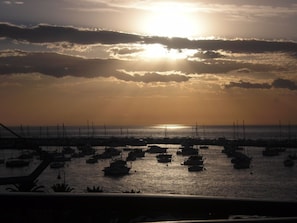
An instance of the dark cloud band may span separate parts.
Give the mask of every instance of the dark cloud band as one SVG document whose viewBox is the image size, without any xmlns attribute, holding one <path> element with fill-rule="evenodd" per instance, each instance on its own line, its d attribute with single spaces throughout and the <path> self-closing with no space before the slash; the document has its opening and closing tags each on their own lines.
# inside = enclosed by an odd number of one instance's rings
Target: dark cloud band
<svg viewBox="0 0 297 223">
<path fill-rule="evenodd" d="M 288 52 L 296 54 L 297 52 L 297 43 L 289 41 L 274 41 L 252 40 L 225 40 L 221 39 L 213 40 L 192 40 L 184 38 L 171 38 L 151 36 L 144 36 L 133 34 L 123 33 L 114 31 L 98 30 L 80 29 L 72 27 L 41 25 L 29 28 L 27 27 L 20 27 L 5 23 L 0 23 L 0 37 L 8 38 L 20 41 L 27 41 L 33 43 L 43 43 L 64 42 L 68 42 L 78 44 L 109 44 L 132 43 L 154 44 L 157 43 L 162 44 L 168 48 L 179 49 L 198 49 L 211 51 L 222 50 L 233 52 L 258 53 L 263 52 Z M 212 54 L 210 55 L 203 55 L 210 57 L 220 56 L 218 55 Z"/>
<path fill-rule="evenodd" d="M 280 88 L 292 90 L 297 90 L 297 85 L 294 81 L 286 79 L 278 78 L 279 79 L 275 79 L 271 84 L 267 83 L 254 83 L 242 81 L 238 82 L 230 82 L 229 84 L 225 85 L 225 88 L 235 88 L 254 89 L 265 89 L 276 88 Z"/>
</svg>

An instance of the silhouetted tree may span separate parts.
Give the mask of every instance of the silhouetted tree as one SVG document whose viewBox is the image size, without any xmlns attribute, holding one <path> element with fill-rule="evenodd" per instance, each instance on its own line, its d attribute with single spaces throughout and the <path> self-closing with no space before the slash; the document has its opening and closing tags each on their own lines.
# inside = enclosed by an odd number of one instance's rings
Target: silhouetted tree
<svg viewBox="0 0 297 223">
<path fill-rule="evenodd" d="M 67 184 L 63 183 L 59 184 L 61 183 L 56 183 L 58 184 L 54 184 L 51 188 L 52 188 L 54 192 L 70 192 L 74 190 L 75 189 L 71 187 Z"/>
<path fill-rule="evenodd" d="M 6 188 L 7 191 L 14 192 L 44 192 L 44 186 L 40 185 L 40 186 L 37 185 L 38 181 L 39 180 L 34 180 L 36 181 L 30 181 L 19 184 L 13 184 L 14 187 L 10 187 Z"/>
<path fill-rule="evenodd" d="M 87 188 L 87 192 L 103 192 L 103 188 L 99 186 L 97 187 L 93 186 L 92 188 L 88 187 Z"/>
</svg>

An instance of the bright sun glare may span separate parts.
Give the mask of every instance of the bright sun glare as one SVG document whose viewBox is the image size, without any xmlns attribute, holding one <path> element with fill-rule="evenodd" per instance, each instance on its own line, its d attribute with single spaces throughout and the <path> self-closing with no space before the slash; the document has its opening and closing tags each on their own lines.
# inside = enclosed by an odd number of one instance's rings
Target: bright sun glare
<svg viewBox="0 0 297 223">
<path fill-rule="evenodd" d="M 186 57 L 187 55 L 181 51 L 179 51 L 175 49 L 168 49 L 162 45 L 158 44 L 152 44 L 148 45 L 145 45 L 144 48 L 143 53 L 142 51 L 141 55 L 143 58 L 152 59 L 158 59 L 162 58 L 171 59 L 182 59 Z"/>
<path fill-rule="evenodd" d="M 154 126 L 155 128 L 166 129 L 181 129 L 186 128 L 188 127 L 183 125 L 177 124 L 162 124 Z"/>
<path fill-rule="evenodd" d="M 188 5 L 175 3 L 160 3 L 151 8 L 152 13 L 147 19 L 146 24 L 144 24 L 144 28 L 148 34 L 153 35 L 171 37 L 193 37 L 198 34 L 201 30 L 201 26 L 197 24 L 197 20 L 194 18 L 192 9 Z"/>
</svg>

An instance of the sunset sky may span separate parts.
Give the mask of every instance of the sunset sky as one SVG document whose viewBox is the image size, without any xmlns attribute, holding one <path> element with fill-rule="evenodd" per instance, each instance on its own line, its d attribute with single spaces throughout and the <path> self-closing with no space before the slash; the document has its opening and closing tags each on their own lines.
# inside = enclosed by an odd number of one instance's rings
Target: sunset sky
<svg viewBox="0 0 297 223">
<path fill-rule="evenodd" d="M 284 123 L 297 124 L 297 0 L 195 0 L 189 1 L 118 0 L 102 1 L 96 0 L 0 1 L 0 123 L 7 125 L 55 125 L 60 122 L 69 125 L 85 124 L 87 120 L 97 125 L 152 125 L 156 124 L 211 125 L 231 124 L 237 120 L 244 120 L 246 124 L 276 124 L 280 121 Z"/>
</svg>

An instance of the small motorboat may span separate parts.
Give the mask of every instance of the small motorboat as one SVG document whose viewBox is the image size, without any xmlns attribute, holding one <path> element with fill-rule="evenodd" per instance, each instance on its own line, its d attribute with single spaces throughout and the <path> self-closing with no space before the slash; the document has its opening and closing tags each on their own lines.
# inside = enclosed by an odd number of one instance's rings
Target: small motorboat
<svg viewBox="0 0 297 223">
<path fill-rule="evenodd" d="M 204 170 L 204 166 L 202 165 L 191 165 L 193 166 L 189 166 L 188 169 L 189 172 L 194 172 L 203 171 Z"/>
<path fill-rule="evenodd" d="M 120 160 L 116 160 L 111 163 L 110 162 L 110 166 L 106 167 L 103 169 L 105 176 L 121 176 L 129 174 L 129 172 L 131 168 L 127 166 L 127 162 L 123 160 L 119 159 Z"/>
<path fill-rule="evenodd" d="M 162 163 L 166 163 L 171 162 L 172 158 L 172 154 L 163 153 L 156 156 L 158 162 Z"/>
<path fill-rule="evenodd" d="M 199 155 L 193 155 L 191 156 L 183 162 L 183 165 L 203 165 L 204 159 L 203 161 L 203 156 Z"/>
</svg>

